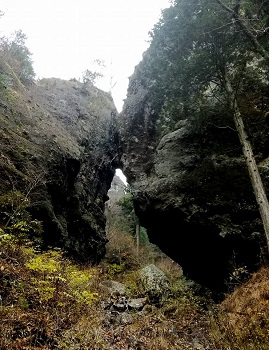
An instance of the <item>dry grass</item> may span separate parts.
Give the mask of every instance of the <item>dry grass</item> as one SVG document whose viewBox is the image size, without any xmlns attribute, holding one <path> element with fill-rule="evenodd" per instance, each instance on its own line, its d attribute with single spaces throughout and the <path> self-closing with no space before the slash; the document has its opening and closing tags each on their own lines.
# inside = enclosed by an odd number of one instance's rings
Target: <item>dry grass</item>
<svg viewBox="0 0 269 350">
<path fill-rule="evenodd" d="M 113 263 L 120 264 L 125 263 L 128 269 L 135 268 L 139 267 L 139 256 L 137 256 L 137 252 L 133 237 L 118 227 L 113 227 L 109 232 L 107 236 L 109 241 L 106 247 L 106 254 L 105 261 L 109 263 Z"/>
<path fill-rule="evenodd" d="M 220 349 L 251 350 L 269 350 L 269 268 L 264 267 L 256 273 L 254 273 L 248 282 L 238 288 L 230 295 L 225 299 L 212 319 L 212 333 L 214 344 Z"/>
<path fill-rule="evenodd" d="M 11 256 L 13 249 L 9 249 L 10 257 L 0 254 L 0 275 L 2 303 L 0 310 L 1 323 L 0 328 L 0 350 L 7 350 L 12 349 L 17 350 L 56 349 L 129 350 L 133 349 L 148 350 L 194 349 L 194 339 L 198 339 L 198 343 L 205 348 L 217 350 L 263 350 L 268 349 L 269 339 L 269 304 L 269 268 L 264 268 L 254 274 L 251 279 L 226 298 L 224 302 L 209 312 L 204 310 L 201 306 L 200 297 L 194 294 L 188 287 L 180 285 L 178 275 L 180 269 L 169 259 L 161 258 L 158 265 L 167 271 L 173 286 L 173 292 L 159 309 L 153 306 L 141 313 L 133 313 L 133 323 L 124 325 L 113 322 L 109 314 L 102 306 L 102 301 L 106 301 L 109 296 L 100 286 L 101 281 L 108 278 L 119 280 L 129 286 L 129 297 L 143 296 L 143 291 L 139 282 L 136 269 L 122 271 L 117 275 L 110 276 L 104 269 L 104 265 L 98 267 L 82 266 L 78 268 L 84 273 L 89 270 L 92 276 L 88 286 L 89 290 L 99 293 L 99 299 L 86 305 L 67 299 L 59 292 L 48 301 L 42 300 L 32 285 L 33 272 L 26 267 L 27 261 L 33 254 L 27 258 L 27 249 L 20 247 L 13 251 L 23 250 L 16 258 Z M 69 263 L 67 259 L 63 257 L 63 265 Z M 130 254 L 123 250 L 125 258 Z M 65 284 L 61 287 L 66 288 Z"/>
<path fill-rule="evenodd" d="M 135 349 L 147 350 L 156 349 L 174 349 L 178 348 L 191 349 L 191 326 L 196 325 L 201 313 L 194 300 L 185 297 L 168 300 L 163 308 L 148 307 L 147 312 L 133 314 L 133 324 L 123 325 L 114 322 L 107 311 L 103 309 L 102 302 L 107 300 L 109 295 L 100 285 L 101 281 L 108 278 L 116 279 L 126 284 L 130 297 L 144 296 L 136 270 L 140 266 L 137 260 L 136 251 L 134 242 L 126 235 L 117 242 L 117 255 L 122 254 L 119 260 L 128 262 L 132 267 L 111 276 L 106 263 L 94 268 L 90 266 L 76 266 L 63 256 L 59 250 L 48 253 L 37 253 L 27 244 L 18 246 L 12 241 L 2 242 L 0 258 L 0 276 L 2 303 L 0 310 L 1 323 L 0 328 L 0 350 L 7 350 L 11 349 L 18 350 L 25 349 L 29 350 L 40 349 L 106 349 L 110 350 Z M 98 299 L 89 303 L 81 302 L 79 296 L 70 298 L 70 287 L 73 283 L 72 271 L 77 277 L 80 270 L 82 277 L 91 274 L 91 278 L 87 283 L 88 292 L 98 293 Z M 166 263 L 162 257 L 162 263 L 172 275 L 174 268 L 170 259 Z M 38 283 L 39 279 L 45 281 L 44 290 L 39 291 L 43 285 Z M 53 287 L 52 296 L 49 289 Z M 124 247 L 118 248 L 122 242 Z M 77 288 L 81 292 L 81 285 Z"/>
<path fill-rule="evenodd" d="M 46 253 L 38 253 L 32 248 L 29 240 L 24 244 L 9 239 L 0 241 L 0 285 L 1 291 L 0 322 L 0 350 L 23 350 L 52 349 L 75 350 L 80 349 L 103 350 L 189 350 L 197 348 L 215 350 L 269 350 L 269 268 L 264 268 L 254 274 L 250 280 L 239 287 L 220 304 L 213 307 L 209 295 L 198 295 L 201 291 L 196 285 L 182 277 L 182 270 L 176 263 L 150 244 L 140 247 L 138 256 L 134 239 L 117 225 L 109 233 L 110 241 L 107 248 L 107 256 L 98 267 L 78 266 L 67 259 L 59 249 Z M 112 279 L 126 284 L 128 297 L 133 298 L 146 296 L 139 279 L 138 270 L 143 266 L 150 263 L 154 263 L 165 272 L 171 283 L 171 294 L 167 295 L 161 307 L 150 305 L 142 312 L 131 312 L 133 320 L 130 324 L 123 324 L 117 321 L 114 314 L 102 306 L 112 297 L 108 290 L 104 289 L 100 283 L 107 279 Z M 94 292 L 99 296 L 94 300 L 89 299 Z"/>
<path fill-rule="evenodd" d="M 14 241 L 2 242 L 0 252 L 0 275 L 1 297 L 0 316 L 1 320 L 0 327 L 0 350 L 19 349 L 34 349 L 41 348 L 46 349 L 57 348 L 60 334 L 78 322 L 83 314 L 91 313 L 95 301 L 89 302 L 92 296 L 96 296 L 91 292 L 98 292 L 94 288 L 94 277 L 88 278 L 89 274 L 95 276 L 95 269 L 90 267 L 79 267 L 73 264 L 58 252 L 53 251 L 51 256 L 35 252 L 31 247 L 22 245 L 18 247 Z M 34 267 L 29 269 L 28 265 Z"/>
<path fill-rule="evenodd" d="M 151 316 L 143 317 L 135 321 L 131 326 L 125 326 L 125 334 L 131 334 L 142 342 L 137 348 L 144 349 L 194 349 L 191 345 L 194 338 L 198 339 L 206 348 L 217 350 L 269 350 L 269 268 L 263 268 L 252 276 L 248 282 L 240 286 L 219 305 L 212 306 L 211 302 L 206 295 L 201 297 L 194 294 L 192 290 L 184 284 L 184 279 L 179 283 L 182 272 L 181 268 L 174 262 L 152 246 L 148 245 L 140 248 L 138 262 L 142 266 L 148 263 L 154 263 L 167 274 L 173 286 L 173 296 L 159 309 L 154 311 Z M 132 272 L 121 276 L 121 280 L 128 284 L 132 293 L 138 297 L 142 294 L 136 272 Z M 129 235 L 128 244 L 124 244 L 124 255 L 135 260 L 136 249 L 134 240 Z M 119 259 L 120 251 L 119 246 L 126 236 L 117 235 L 117 239 L 111 241 L 109 253 L 116 248 Z M 205 312 L 201 306 L 210 307 L 210 311 Z M 127 337 L 124 342 L 128 343 Z"/>
</svg>

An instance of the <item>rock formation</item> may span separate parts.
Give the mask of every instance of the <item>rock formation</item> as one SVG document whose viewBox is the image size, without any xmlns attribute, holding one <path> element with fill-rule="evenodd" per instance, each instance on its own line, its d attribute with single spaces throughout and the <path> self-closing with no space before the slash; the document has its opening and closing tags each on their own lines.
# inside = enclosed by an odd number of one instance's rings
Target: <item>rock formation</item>
<svg viewBox="0 0 269 350">
<path fill-rule="evenodd" d="M 0 66 L 0 74 L 6 77 L 6 89 L 0 89 L 0 175 L 1 179 L 0 196 L 13 192 L 22 192 L 29 200 L 28 209 L 32 216 L 43 223 L 45 245 L 61 246 L 76 258 L 85 261 L 98 262 L 104 254 L 106 243 L 104 205 L 116 168 L 122 168 L 132 189 L 136 213 L 142 226 L 146 228 L 151 241 L 182 266 L 185 274 L 217 293 L 224 290 L 238 271 L 253 271 L 264 259 L 265 242 L 261 222 L 237 136 L 232 123 L 226 116 L 216 116 L 210 122 L 201 118 L 198 122 L 186 114 L 186 118 L 178 121 L 174 129 L 163 132 L 163 120 L 147 88 L 152 83 L 143 76 L 140 63 L 131 78 L 126 103 L 119 119 L 110 94 L 101 91 L 89 83 L 81 83 L 75 80 L 45 79 L 25 87 L 10 68 Z M 247 122 L 258 163 L 266 188 L 269 188 L 269 142 L 266 118 L 261 118 L 258 123 L 254 119 Z"/>
<path fill-rule="evenodd" d="M 207 124 L 194 125 L 194 121 L 187 114 L 185 120 L 179 121 L 174 131 L 161 134 L 162 122 L 161 116 L 156 113 L 143 76 L 140 71 L 143 63 L 139 64 L 130 80 L 128 94 L 121 117 L 121 134 L 123 145 L 123 170 L 132 189 L 136 212 L 142 225 L 146 227 L 150 240 L 181 265 L 185 274 L 217 293 L 226 289 L 230 282 L 233 272 L 243 267 L 250 272 L 261 263 L 265 245 L 263 230 L 257 207 L 237 136 L 231 121 L 225 120 L 224 127 L 218 127 L 220 120 L 214 120 Z M 253 142 L 257 146 L 256 153 L 260 152 L 257 158 L 264 182 L 268 189 L 268 152 L 266 148 L 261 149 L 261 143 L 268 145 L 268 137 L 261 130 L 268 130 L 263 121 L 259 121 L 259 132 L 252 132 Z"/>
<path fill-rule="evenodd" d="M 109 94 L 98 89 L 89 83 L 83 84 L 75 80 L 65 81 L 58 79 L 44 79 L 27 87 L 21 84 L 12 71 L 4 71 L 5 76 L 9 78 L 6 91 L 2 93 L 0 107 L 0 170 L 1 182 L 0 195 L 14 191 L 19 191 L 30 197 L 29 210 L 33 217 L 42 221 L 44 230 L 44 241 L 46 245 L 61 246 L 78 259 L 96 262 L 104 255 L 106 241 L 105 232 L 104 202 L 108 199 L 107 194 L 119 160 L 118 153 L 118 143 L 115 119 L 117 114 L 113 101 Z"/>
</svg>

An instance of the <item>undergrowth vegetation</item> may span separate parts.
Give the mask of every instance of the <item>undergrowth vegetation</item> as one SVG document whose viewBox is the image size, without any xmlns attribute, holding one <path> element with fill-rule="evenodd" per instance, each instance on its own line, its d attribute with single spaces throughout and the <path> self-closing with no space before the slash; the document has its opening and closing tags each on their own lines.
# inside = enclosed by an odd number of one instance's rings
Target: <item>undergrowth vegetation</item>
<svg viewBox="0 0 269 350">
<path fill-rule="evenodd" d="M 93 285 L 93 279 L 94 269 L 79 267 L 66 258 L 59 249 L 51 249 L 43 252 L 32 246 L 30 241 L 19 246 L 10 236 L 2 236 L 1 243 L 0 268 L 1 304 L 0 313 L 2 322 L 1 326 L 0 349 L 30 349 L 43 346 L 51 348 L 59 344 L 59 337 L 62 332 L 78 321 L 82 313 L 87 313 L 89 306 L 99 298 L 98 294 Z"/>
<path fill-rule="evenodd" d="M 99 266 L 81 266 L 70 260 L 61 249 L 53 248 L 43 250 L 38 238 L 42 230 L 42 223 L 35 221 L 27 211 L 30 200 L 22 192 L 11 193 L 0 196 L 1 215 L 0 236 L 0 350 L 68 349 L 119 349 L 163 350 L 168 349 L 260 350 L 268 349 L 269 339 L 268 307 L 269 299 L 269 268 L 264 268 L 257 272 L 245 283 L 240 285 L 220 304 L 216 305 L 210 298 L 210 293 L 183 276 L 181 267 L 166 256 L 156 247 L 149 243 L 143 243 L 137 251 L 136 240 L 126 228 L 126 223 L 121 227 L 119 217 L 121 213 L 117 210 L 117 217 L 110 221 L 108 236 L 110 240 L 105 258 Z M 165 296 L 161 305 L 155 305 L 149 301 L 142 311 L 131 313 L 132 321 L 125 324 L 118 323 L 103 305 L 112 297 L 101 283 L 106 280 L 118 281 L 125 284 L 127 298 L 142 298 L 146 296 L 139 277 L 139 268 L 153 263 L 164 271 L 170 282 L 170 293 Z"/>
<path fill-rule="evenodd" d="M 268 349 L 269 339 L 268 308 L 269 296 L 269 269 L 265 267 L 251 276 L 250 272 L 243 270 L 245 279 L 235 278 L 235 274 L 242 271 L 235 270 L 231 278 L 233 282 L 233 290 L 228 294 L 223 302 L 216 304 L 211 298 L 210 292 L 188 279 L 184 277 L 181 267 L 163 253 L 155 246 L 146 241 L 137 249 L 137 242 L 134 236 L 126 228 L 126 221 L 121 217 L 126 215 L 126 205 L 121 204 L 127 201 L 121 197 L 114 219 L 110 217 L 110 227 L 108 233 L 109 242 L 107 248 L 104 271 L 112 271 L 111 277 L 125 283 L 128 287 L 129 294 L 133 297 L 144 297 L 144 291 L 138 273 L 138 269 L 148 264 L 153 263 L 163 271 L 170 280 L 171 292 L 161 307 L 151 309 L 150 313 L 139 318 L 130 326 L 125 326 L 125 335 L 122 340 L 126 346 L 118 349 L 128 349 L 128 333 L 132 333 L 135 338 L 140 339 L 141 345 L 133 348 L 138 349 L 203 349 L 226 350 L 263 350 Z M 132 213 L 133 209 L 128 199 L 128 212 Z M 116 272 L 118 267 L 120 273 Z M 118 209 L 123 207 L 123 211 Z"/>
<path fill-rule="evenodd" d="M 0 310 L 1 324 L 0 349 L 15 349 L 54 348 L 59 342 L 60 333 L 79 320 L 81 313 L 90 312 L 90 306 L 100 298 L 93 283 L 94 268 L 79 266 L 67 259 L 61 249 L 53 248 L 42 251 L 40 247 L 41 240 L 42 226 L 40 222 L 33 219 L 27 211 L 30 199 L 20 192 L 14 191 L 0 196 L 1 223 L 0 228 L 0 267 L 1 303 Z"/>
<path fill-rule="evenodd" d="M 269 269 L 264 267 L 257 272 L 253 274 L 251 278 L 244 284 L 237 287 L 235 291 L 226 298 L 219 307 L 218 310 L 212 317 L 211 323 L 214 342 L 219 349 L 240 349 L 252 350 L 256 349 L 263 350 L 268 349 L 269 337 Z"/>
</svg>

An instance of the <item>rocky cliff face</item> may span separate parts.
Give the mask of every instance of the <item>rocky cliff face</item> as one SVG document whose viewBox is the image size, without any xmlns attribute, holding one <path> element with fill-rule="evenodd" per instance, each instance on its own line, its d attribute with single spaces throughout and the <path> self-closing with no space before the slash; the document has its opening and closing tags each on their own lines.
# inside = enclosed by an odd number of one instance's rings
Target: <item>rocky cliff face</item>
<svg viewBox="0 0 269 350">
<path fill-rule="evenodd" d="M 110 95 L 99 90 L 92 85 L 83 84 L 75 80 L 71 81 L 64 81 L 57 79 L 45 79 L 29 87 L 23 86 L 11 71 L 4 74 L 9 77 L 6 91 L 2 93 L 0 107 L 0 170 L 1 182 L 0 195 L 13 191 L 19 191 L 29 195 L 31 201 L 28 209 L 33 217 L 42 220 L 45 234 L 44 239 L 47 245 L 62 246 L 75 257 L 82 260 L 97 261 L 103 256 L 106 242 L 105 231 L 104 203 L 107 198 L 107 192 L 110 186 L 118 160 L 118 142 L 115 123 L 116 111 Z"/>
<path fill-rule="evenodd" d="M 127 99 L 122 114 L 123 170 L 133 190 L 136 212 L 143 226 L 147 228 L 150 240 L 157 245 L 167 254 L 182 265 L 185 274 L 218 293 L 234 282 L 232 275 L 244 270 L 252 271 L 261 263 L 265 245 L 263 229 L 238 139 L 231 120 L 225 120 L 223 127 L 219 127 L 220 123 L 216 120 L 207 124 L 196 124 L 187 114 L 185 120 L 179 121 L 175 130 L 164 134 L 160 133 L 162 121 L 161 116 L 157 116 L 146 88 L 146 84 L 142 85 L 138 66 L 130 81 Z M 269 175 L 268 151 L 257 147 L 259 166 L 267 188 Z M 263 140 L 263 145 L 268 145 L 267 126 L 260 121 L 259 129 L 260 141 Z M 252 132 L 254 146 L 256 133 Z"/>
<path fill-rule="evenodd" d="M 32 215 L 43 222 L 45 245 L 62 246 L 77 259 L 97 262 L 103 256 L 106 244 L 104 206 L 116 166 L 122 168 L 133 191 L 135 208 L 142 225 L 147 228 L 150 240 L 161 248 L 164 252 L 182 265 L 185 274 L 218 293 L 226 288 L 238 274 L 255 269 L 264 260 L 265 242 L 261 221 L 232 120 L 223 115 L 213 117 L 210 121 L 201 119 L 197 121 L 187 114 L 185 118 L 178 121 L 174 130 L 164 132 L 162 116 L 157 112 L 147 88 L 151 83 L 141 79 L 140 65 L 130 80 L 128 95 L 120 120 L 120 136 L 118 132 L 116 111 L 111 97 L 93 86 L 74 81 L 64 81 L 57 79 L 46 79 L 25 88 L 11 71 L 4 72 L 8 78 L 6 91 L 0 90 L 0 175 L 1 179 L 0 196 L 13 192 L 20 191 L 30 199 L 28 209 Z M 265 118 L 248 122 L 252 142 L 266 188 L 269 188 L 269 148 L 268 127 Z"/>
</svg>

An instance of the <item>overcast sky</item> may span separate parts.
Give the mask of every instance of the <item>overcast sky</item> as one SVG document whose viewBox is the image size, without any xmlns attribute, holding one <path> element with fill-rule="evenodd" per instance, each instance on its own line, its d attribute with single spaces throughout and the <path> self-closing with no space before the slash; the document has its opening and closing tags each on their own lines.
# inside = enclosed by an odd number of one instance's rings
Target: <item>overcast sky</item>
<svg viewBox="0 0 269 350">
<path fill-rule="evenodd" d="M 148 34 L 161 15 L 161 10 L 169 6 L 169 0 L 45 0 L 0 0 L 0 8 L 5 14 L 0 21 L 1 34 L 8 34 L 15 30 L 21 29 L 28 37 L 27 45 L 33 55 L 34 67 L 37 78 L 48 77 L 56 77 L 64 79 L 81 78 L 83 70 L 96 68 L 91 65 L 94 59 L 105 60 L 107 68 L 103 71 L 106 77 L 96 85 L 106 91 L 116 83 L 111 93 L 119 111 L 122 106 L 122 101 L 125 97 L 128 84 L 128 78 L 133 72 L 134 68 L 142 58 L 142 54 L 148 46 Z"/>
</svg>

